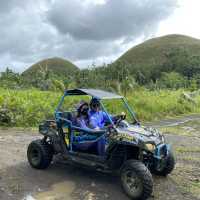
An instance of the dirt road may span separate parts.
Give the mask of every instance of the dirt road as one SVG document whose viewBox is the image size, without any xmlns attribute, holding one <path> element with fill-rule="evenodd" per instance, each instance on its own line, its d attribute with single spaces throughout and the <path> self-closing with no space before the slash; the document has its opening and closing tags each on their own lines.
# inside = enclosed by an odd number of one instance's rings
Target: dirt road
<svg viewBox="0 0 200 200">
<path fill-rule="evenodd" d="M 32 169 L 29 165 L 26 159 L 26 153 L 27 145 L 33 140 L 40 137 L 36 132 L 30 131 L 10 129 L 5 130 L 1 129 L 0 134 L 0 200 L 80 200 L 129 200 L 122 191 L 117 177 L 112 176 L 98 172 L 88 170 L 73 166 L 67 165 L 57 162 L 51 165 L 48 169 L 43 171 Z M 177 119 L 163 121 L 154 123 L 154 125 L 160 128 L 165 134 L 167 141 L 171 143 L 176 154 L 177 163 L 175 169 L 172 174 L 165 178 L 154 176 L 154 189 L 153 196 L 149 199 L 162 200 L 193 200 L 200 199 L 200 116 L 195 115 Z"/>
</svg>

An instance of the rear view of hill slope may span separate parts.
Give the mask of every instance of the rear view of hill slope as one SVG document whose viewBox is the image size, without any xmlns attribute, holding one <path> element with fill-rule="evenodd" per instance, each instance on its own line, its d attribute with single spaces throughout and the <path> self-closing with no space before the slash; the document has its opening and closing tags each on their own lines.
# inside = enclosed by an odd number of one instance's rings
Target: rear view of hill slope
<svg viewBox="0 0 200 200">
<path fill-rule="evenodd" d="M 148 40 L 143 43 L 138 45 L 134 47 L 129 50 L 118 59 L 113 65 L 117 65 L 120 63 L 126 64 L 128 69 L 131 74 L 136 74 L 141 73 L 148 79 L 152 79 L 154 80 L 160 77 L 161 72 L 168 72 L 175 71 L 189 77 L 195 74 L 200 71 L 200 40 L 190 37 L 182 35 L 169 35 L 160 37 Z"/>
<path fill-rule="evenodd" d="M 76 66 L 70 62 L 64 59 L 60 58 L 50 58 L 41 61 L 35 64 L 30 67 L 25 71 L 21 74 L 25 77 L 33 77 L 39 72 L 45 72 L 49 71 L 56 75 L 61 76 L 67 76 L 67 77 L 72 75 L 79 70 L 77 66 Z"/>
</svg>

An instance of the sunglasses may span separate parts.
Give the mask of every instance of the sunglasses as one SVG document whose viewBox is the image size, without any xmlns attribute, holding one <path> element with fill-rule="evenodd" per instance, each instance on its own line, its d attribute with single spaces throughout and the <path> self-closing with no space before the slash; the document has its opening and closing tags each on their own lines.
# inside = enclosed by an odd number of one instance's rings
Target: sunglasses
<svg viewBox="0 0 200 200">
<path fill-rule="evenodd" d="M 95 108 L 100 107 L 100 104 L 98 103 L 94 104 L 92 104 L 92 107 Z"/>
<path fill-rule="evenodd" d="M 84 106 L 80 109 L 82 110 L 89 109 L 89 107 L 88 106 Z"/>
</svg>

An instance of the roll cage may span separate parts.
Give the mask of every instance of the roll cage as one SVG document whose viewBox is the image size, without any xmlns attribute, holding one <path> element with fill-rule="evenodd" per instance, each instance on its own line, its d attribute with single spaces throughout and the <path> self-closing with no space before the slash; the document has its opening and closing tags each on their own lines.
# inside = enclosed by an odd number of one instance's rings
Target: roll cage
<svg viewBox="0 0 200 200">
<path fill-rule="evenodd" d="M 136 118 L 134 113 L 128 104 L 126 99 L 122 96 L 112 93 L 105 91 L 93 89 L 74 89 L 72 90 L 66 90 L 59 103 L 58 106 L 55 111 L 55 118 L 57 123 L 58 129 L 59 127 L 62 132 L 63 138 L 64 138 L 66 134 L 63 130 L 63 129 L 67 128 L 68 130 L 68 138 L 69 136 L 68 148 L 70 152 L 73 152 L 75 148 L 74 148 L 73 144 L 75 143 L 76 137 L 76 133 L 82 133 L 79 135 L 85 135 L 89 136 L 89 141 L 87 138 L 86 140 L 81 136 L 83 140 L 84 141 L 78 141 L 79 145 L 82 143 L 84 146 L 84 143 L 93 143 L 101 141 L 101 138 L 104 137 L 107 130 L 100 130 L 86 129 L 78 127 L 76 126 L 78 125 L 74 124 L 72 119 L 71 118 L 71 112 L 61 112 L 60 109 L 64 101 L 65 97 L 70 96 L 79 96 L 83 95 L 90 96 L 90 97 L 98 99 L 102 108 L 102 109 L 106 114 L 109 120 L 109 123 L 114 127 L 116 126 L 115 125 L 107 111 L 101 100 L 106 99 L 121 99 L 125 105 L 128 110 L 134 121 L 138 122 Z"/>
<path fill-rule="evenodd" d="M 102 108 L 103 110 L 106 114 L 108 118 L 110 123 L 114 125 L 112 120 L 110 116 L 107 111 L 106 107 L 103 104 L 101 100 L 110 99 L 120 99 L 124 102 L 123 103 L 127 109 L 130 114 L 132 118 L 135 122 L 139 122 L 138 121 L 134 112 L 129 105 L 125 97 L 109 92 L 101 90 L 95 89 L 74 89 L 70 90 L 66 90 L 59 103 L 58 106 L 55 111 L 55 117 L 59 110 L 66 96 L 78 96 L 85 95 L 90 96 L 99 100 Z"/>
</svg>

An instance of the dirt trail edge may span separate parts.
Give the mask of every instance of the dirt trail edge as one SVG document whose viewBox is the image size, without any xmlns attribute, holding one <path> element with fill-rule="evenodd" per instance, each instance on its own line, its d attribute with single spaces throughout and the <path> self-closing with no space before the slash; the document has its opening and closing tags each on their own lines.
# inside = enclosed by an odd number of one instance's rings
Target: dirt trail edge
<svg viewBox="0 0 200 200">
<path fill-rule="evenodd" d="M 28 144 L 35 139 L 40 138 L 40 135 L 33 131 L 29 131 L 9 129 L 0 129 L 0 199 L 3 200 L 74 200 L 128 200 L 122 191 L 117 177 L 112 176 L 98 172 L 83 169 L 77 166 L 67 165 L 55 161 L 48 169 L 43 171 L 32 169 L 29 165 L 26 159 L 26 152 Z M 200 115 L 192 115 L 153 123 L 148 123 L 145 125 L 152 125 L 162 130 L 168 142 L 171 143 L 176 154 L 176 158 L 177 162 L 176 167 L 172 174 L 165 178 L 156 176 L 154 176 L 154 191 L 152 197 L 149 199 L 162 200 L 195 200 L 200 199 L 200 141 Z"/>
</svg>

